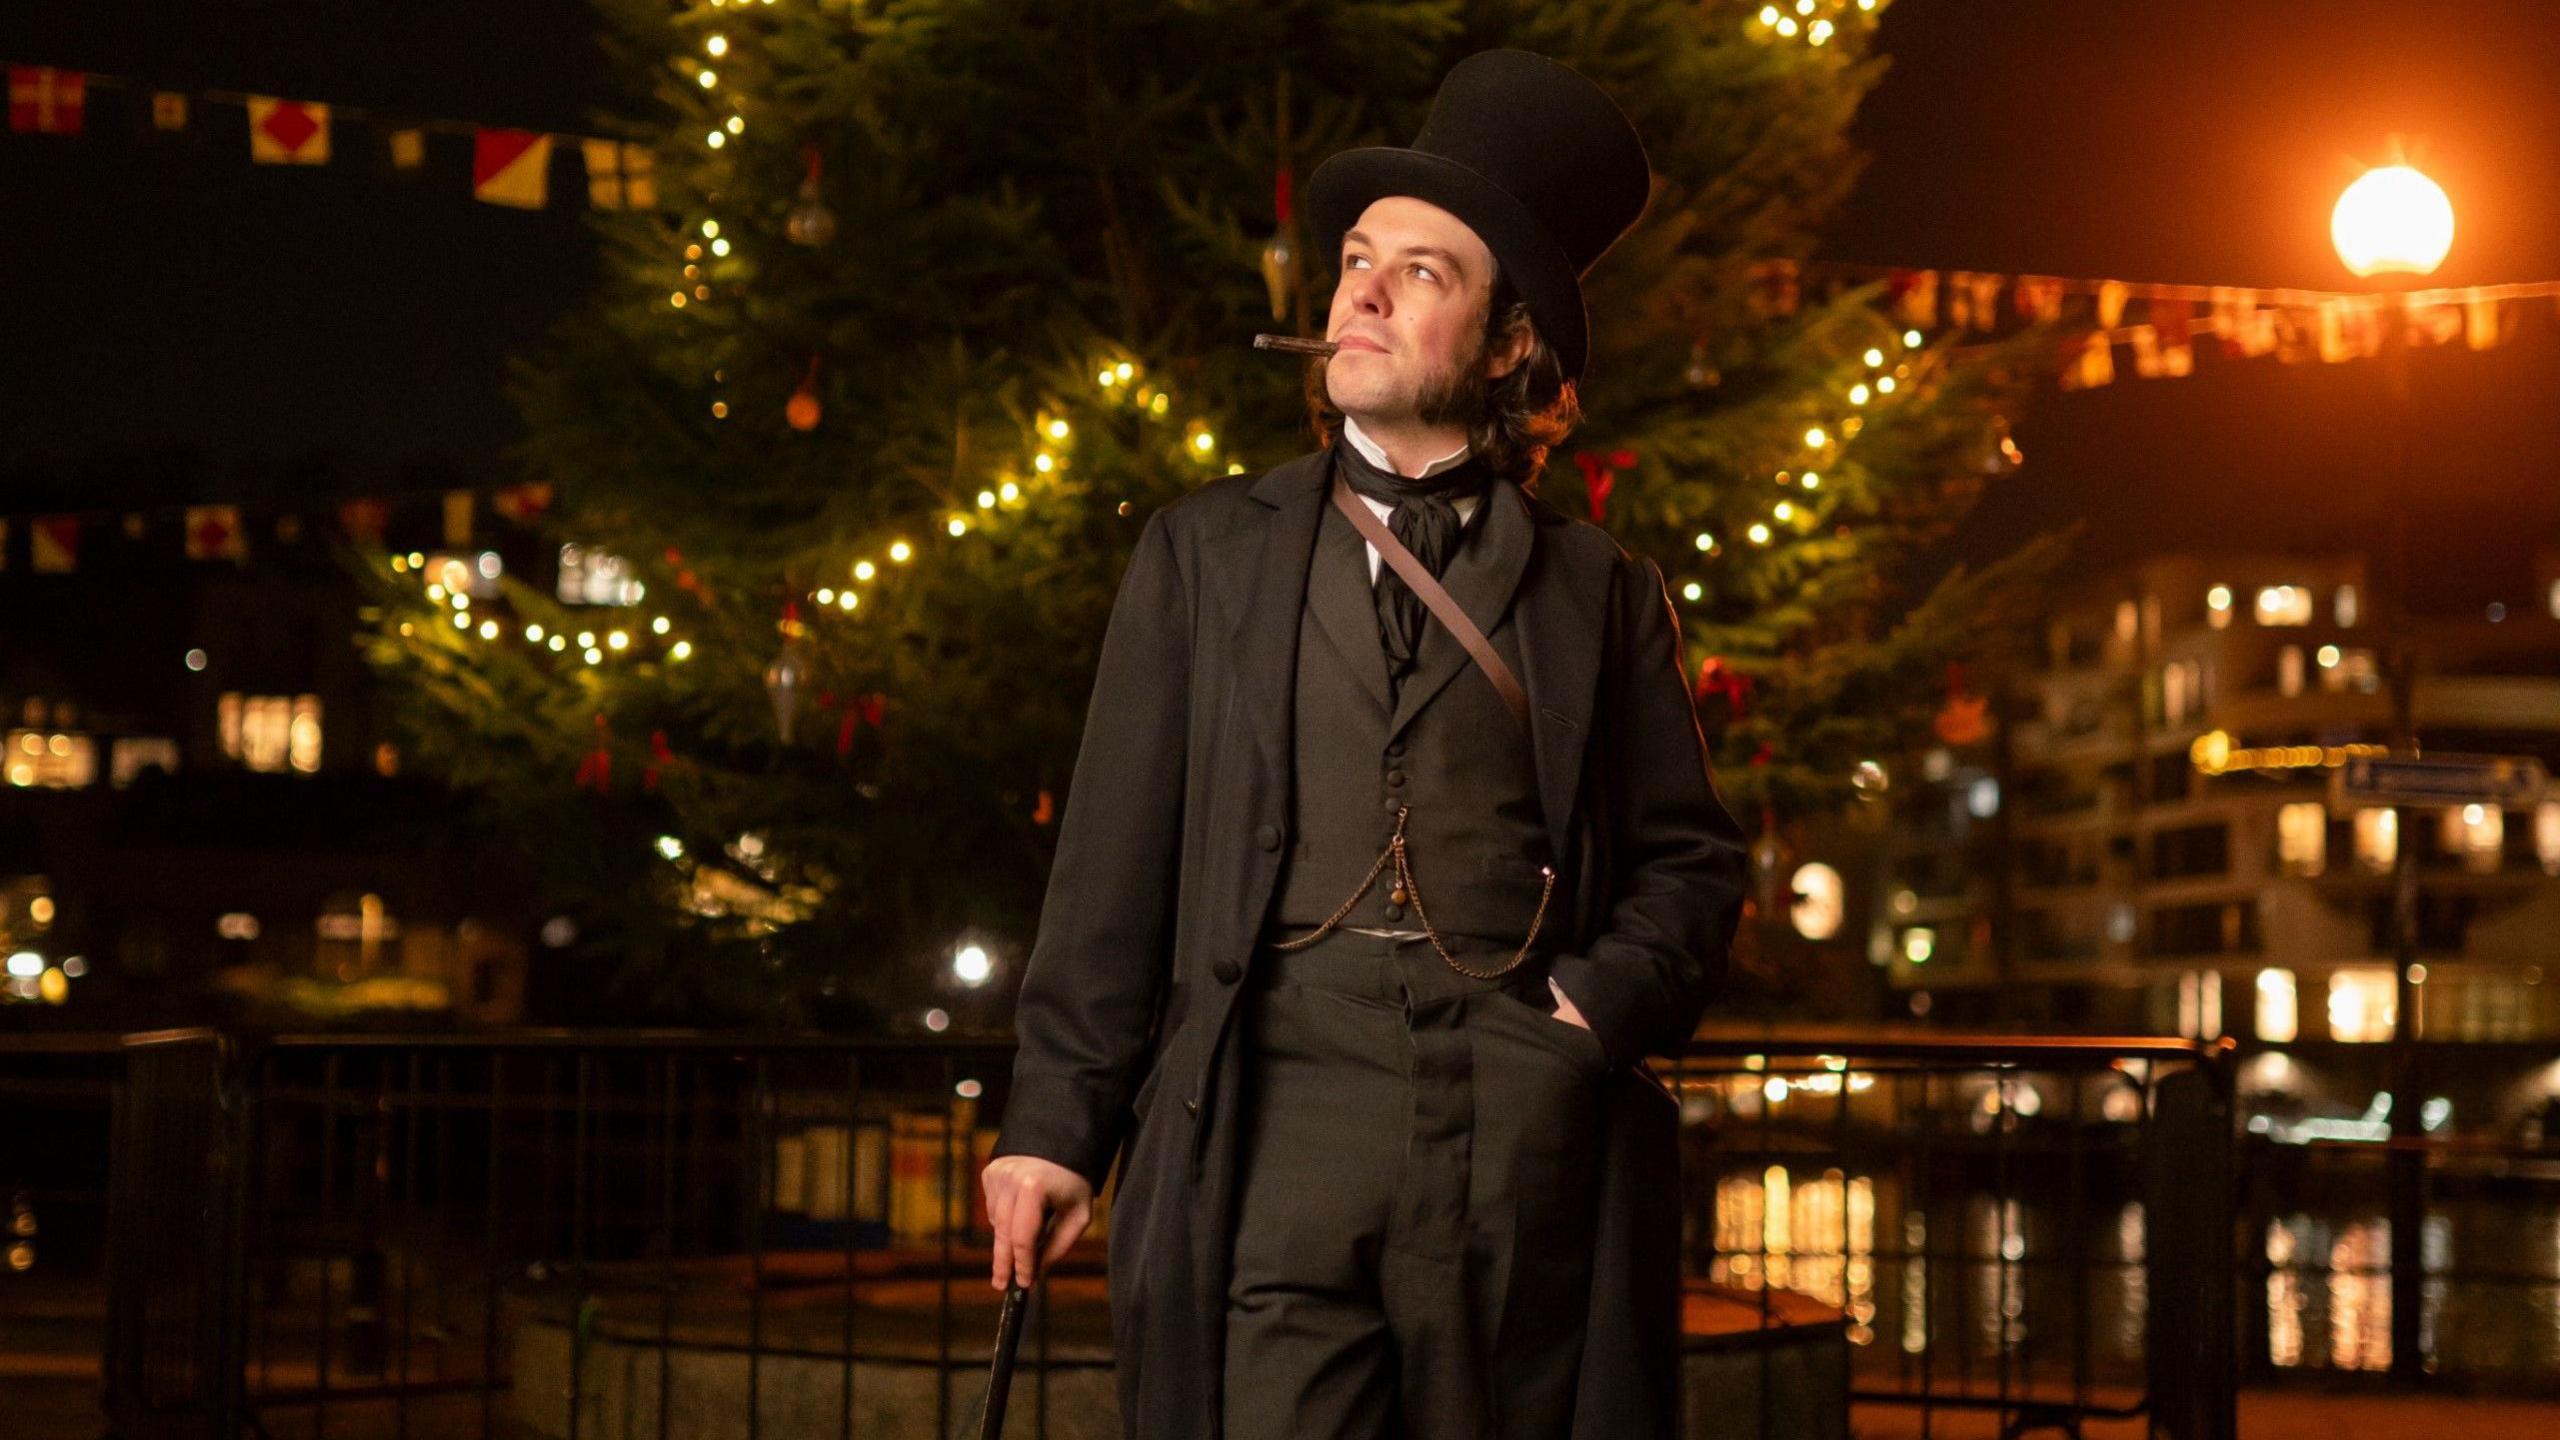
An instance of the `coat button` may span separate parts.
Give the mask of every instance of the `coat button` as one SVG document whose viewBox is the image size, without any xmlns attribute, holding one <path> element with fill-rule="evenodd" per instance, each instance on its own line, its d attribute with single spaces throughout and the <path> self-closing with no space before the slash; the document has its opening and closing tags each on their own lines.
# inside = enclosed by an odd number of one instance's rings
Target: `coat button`
<svg viewBox="0 0 2560 1440">
<path fill-rule="evenodd" d="M 1233 984 L 1240 978 L 1242 971 L 1238 963 L 1231 959 L 1220 959 L 1213 964 L 1212 973 L 1220 983 Z"/>
<path fill-rule="evenodd" d="M 1385 746 L 1385 754 L 1391 758 L 1401 758 L 1406 752 L 1406 743 L 1400 739 Z"/>
<path fill-rule="evenodd" d="M 1390 769 L 1386 775 L 1386 781 L 1391 786 L 1402 786 L 1405 782 L 1405 774 L 1399 769 Z"/>
<path fill-rule="evenodd" d="M 1196 1098 L 1186 1098 L 1182 1103 L 1187 1113 L 1196 1117 L 1200 1109 L 1200 1101 Z"/>
<path fill-rule="evenodd" d="M 1282 837 L 1282 832 L 1276 824 L 1265 823 L 1258 826 L 1255 833 L 1257 842 L 1264 850 L 1278 850 Z"/>
</svg>

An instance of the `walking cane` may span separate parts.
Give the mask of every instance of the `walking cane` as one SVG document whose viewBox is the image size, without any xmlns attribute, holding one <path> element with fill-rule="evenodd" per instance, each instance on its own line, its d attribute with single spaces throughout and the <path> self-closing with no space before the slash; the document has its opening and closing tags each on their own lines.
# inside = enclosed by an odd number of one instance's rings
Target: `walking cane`
<svg viewBox="0 0 2560 1440">
<path fill-rule="evenodd" d="M 1024 1312 L 1028 1305 L 1029 1289 L 1019 1283 L 1008 1286 L 999 1313 L 988 1384 L 979 1404 L 982 1420 L 975 1427 L 964 1426 L 961 1433 L 975 1440 L 1000 1440 Z M 1044 1221 L 1039 1240 L 1035 1241 L 1034 1254 L 1040 1252 L 1055 1218 L 1053 1214 Z"/>
</svg>

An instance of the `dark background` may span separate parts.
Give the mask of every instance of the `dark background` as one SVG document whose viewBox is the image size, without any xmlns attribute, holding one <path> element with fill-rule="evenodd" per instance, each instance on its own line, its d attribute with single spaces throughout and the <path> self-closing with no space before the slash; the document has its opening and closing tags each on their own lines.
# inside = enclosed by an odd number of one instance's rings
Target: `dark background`
<svg viewBox="0 0 2560 1440">
<path fill-rule="evenodd" d="M 0 137 L 0 266 L 10 298 L 0 329 L 0 480 L 25 504 L 115 503 L 129 487 L 293 483 L 400 489 L 404 474 L 488 479 L 514 424 L 501 390 L 504 357 L 531 344 L 594 276 L 580 196 L 558 184 L 552 210 L 520 213 L 469 199 L 466 139 L 431 135 L 425 173 L 388 172 L 376 124 L 342 121 L 331 167 L 253 167 L 237 106 L 199 104 L 185 139 L 151 135 L 144 94 L 93 90 L 88 138 Z M 1872 161 L 1824 251 L 1846 261 L 2124 279 L 2330 288 L 2348 285 L 2326 238 L 2329 205 L 2363 165 L 2389 160 L 2394 135 L 2454 196 L 2458 234 L 2439 284 L 2560 278 L 2560 206 L 2552 196 L 2560 112 L 2546 57 L 2560 52 L 2560 5 L 2362 0 L 2159 0 L 2101 7 L 2040 0 L 1899 0 L 1883 18 L 1880 42 L 1893 67 L 1858 123 Z M 2039 398 L 2018 433 L 2029 463 L 1996 483 L 1946 559 L 1993 555 L 2031 534 L 2084 518 L 2093 562 L 2202 543 L 2267 548 L 2361 547 L 2388 513 L 2380 366 L 2206 361 L 2196 376 Z M 181 88 L 254 90 L 441 118 L 577 131 L 606 81 L 587 8 L 570 0 L 394 6 L 272 1 L 174 6 L 127 1 L 0 14 L 0 59 L 84 68 Z M 2525 555 L 2560 519 L 2553 395 L 2556 308 L 2505 349 L 2421 351 L 2415 365 L 2418 598 L 2429 609 L 2536 606 Z"/>
</svg>

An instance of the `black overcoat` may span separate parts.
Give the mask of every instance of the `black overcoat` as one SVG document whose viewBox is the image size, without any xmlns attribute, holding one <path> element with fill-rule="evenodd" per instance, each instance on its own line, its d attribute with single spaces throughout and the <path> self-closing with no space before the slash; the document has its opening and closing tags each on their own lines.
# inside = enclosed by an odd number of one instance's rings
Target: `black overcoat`
<svg viewBox="0 0 2560 1440">
<path fill-rule="evenodd" d="M 1224 477 L 1162 508 L 1146 521 L 1115 601 L 1016 1019 L 1019 1049 L 996 1155 L 1038 1155 L 1079 1171 L 1099 1189 L 1116 1158 L 1123 1163 L 1108 1229 L 1109 1282 L 1122 1424 L 1131 1440 L 1214 1440 L 1219 1431 L 1224 1302 L 1237 1135 L 1231 1016 L 1283 862 L 1290 797 L 1295 653 L 1307 575 L 1333 468 L 1322 450 L 1260 473 Z M 1536 544 L 1514 592 L 1469 615 L 1488 635 L 1513 624 L 1532 716 L 1536 782 L 1568 906 L 1550 969 L 1616 1064 L 1597 1123 L 1606 1126 L 1592 1300 L 1572 1440 L 1668 1440 L 1678 1432 L 1680 1199 L 1676 1103 L 1642 1057 L 1678 1052 L 1722 976 L 1746 886 L 1746 840 L 1715 791 L 1661 571 L 1602 532 L 1498 480 L 1486 501 L 1527 507 Z M 1472 664 L 1436 620 L 1427 627 L 1410 686 Z"/>
</svg>

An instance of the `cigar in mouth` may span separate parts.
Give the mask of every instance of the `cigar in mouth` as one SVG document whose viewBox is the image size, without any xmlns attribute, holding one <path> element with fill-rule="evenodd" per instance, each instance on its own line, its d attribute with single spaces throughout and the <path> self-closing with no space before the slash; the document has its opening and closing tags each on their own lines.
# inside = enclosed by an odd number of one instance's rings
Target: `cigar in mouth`
<svg viewBox="0 0 2560 1440">
<path fill-rule="evenodd" d="M 1255 348 L 1304 355 L 1331 356 L 1340 348 L 1335 342 L 1268 333 L 1257 333 L 1253 341 Z"/>
</svg>

